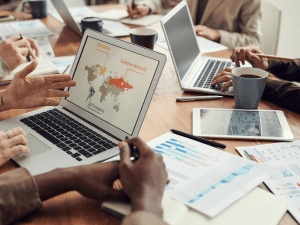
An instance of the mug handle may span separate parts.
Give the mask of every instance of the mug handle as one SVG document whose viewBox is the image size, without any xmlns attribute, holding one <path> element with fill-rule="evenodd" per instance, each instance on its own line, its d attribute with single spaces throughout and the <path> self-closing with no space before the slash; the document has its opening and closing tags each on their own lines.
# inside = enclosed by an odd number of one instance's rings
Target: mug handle
<svg viewBox="0 0 300 225">
<path fill-rule="evenodd" d="M 24 11 L 26 13 L 30 14 L 31 12 L 32 11 L 27 11 L 25 7 L 27 3 L 29 6 L 29 1 L 25 1 L 24 3 L 23 1 L 22 11 Z"/>
</svg>

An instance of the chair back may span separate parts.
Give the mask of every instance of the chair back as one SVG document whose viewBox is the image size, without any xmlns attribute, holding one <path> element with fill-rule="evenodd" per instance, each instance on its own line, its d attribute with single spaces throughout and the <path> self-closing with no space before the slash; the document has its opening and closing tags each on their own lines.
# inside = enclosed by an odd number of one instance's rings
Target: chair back
<svg viewBox="0 0 300 225">
<path fill-rule="evenodd" d="M 262 1 L 262 18 L 261 27 L 262 35 L 260 41 L 260 49 L 266 54 L 276 55 L 277 51 L 281 19 L 281 10 L 276 6 L 268 2 Z"/>
</svg>

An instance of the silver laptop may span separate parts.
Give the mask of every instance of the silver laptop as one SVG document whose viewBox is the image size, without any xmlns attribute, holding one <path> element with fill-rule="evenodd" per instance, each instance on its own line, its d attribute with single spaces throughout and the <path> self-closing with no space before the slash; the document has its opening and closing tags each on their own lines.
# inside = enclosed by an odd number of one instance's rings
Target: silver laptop
<svg viewBox="0 0 300 225">
<path fill-rule="evenodd" d="M 68 26 L 77 33 L 77 34 L 82 35 L 81 27 L 79 23 L 76 23 L 75 19 L 73 18 L 64 1 L 65 0 L 52 0 L 52 2 L 55 7 L 62 18 L 67 25 Z M 125 36 L 129 36 L 129 34 L 130 28 L 117 21 L 105 20 L 103 20 L 102 34 L 103 33 L 111 36 L 118 37 Z M 90 15 L 93 16 L 95 15 Z"/>
<path fill-rule="evenodd" d="M 166 60 L 164 55 L 142 47 L 87 29 L 84 35 L 70 73 L 72 79 L 77 82 L 77 86 L 69 88 L 70 97 L 61 99 L 59 107 L 46 107 L 0 122 L 1 130 L 9 130 L 16 127 L 22 127 L 28 136 L 28 146 L 30 150 L 29 154 L 22 153 L 12 158 L 21 166 L 25 167 L 34 175 L 46 172 L 59 167 L 67 167 L 104 161 L 119 154 L 117 143 L 128 138 L 137 137 L 145 117 Z"/>
<path fill-rule="evenodd" d="M 204 57 L 202 55 L 196 39 L 196 35 L 188 7 L 187 2 L 183 0 L 164 17 L 161 19 L 161 23 L 174 65 L 182 90 L 187 91 L 200 92 L 212 94 L 226 95 L 233 96 L 233 91 L 231 87 L 225 91 L 220 90 L 223 84 L 218 84 L 213 87 L 211 84 L 213 77 L 226 67 L 235 67 L 235 64 L 228 59 Z"/>
</svg>

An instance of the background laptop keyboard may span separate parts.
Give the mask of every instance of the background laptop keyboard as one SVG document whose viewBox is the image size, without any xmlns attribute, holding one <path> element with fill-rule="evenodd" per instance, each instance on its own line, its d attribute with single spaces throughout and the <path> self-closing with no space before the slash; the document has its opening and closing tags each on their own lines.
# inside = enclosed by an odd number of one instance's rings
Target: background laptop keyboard
<svg viewBox="0 0 300 225">
<path fill-rule="evenodd" d="M 72 157 L 79 161 L 89 158 L 118 145 L 102 136 L 96 132 L 85 126 L 57 109 L 52 109 L 54 110 L 50 110 L 21 119 L 20 121 L 35 131 Z"/>
<path fill-rule="evenodd" d="M 221 90 L 221 88 L 225 82 L 223 83 L 218 84 L 214 86 L 211 85 L 211 82 L 213 78 L 217 75 L 224 69 L 227 67 L 231 67 L 232 63 L 231 62 L 216 60 L 208 60 L 204 68 L 196 80 L 193 86 L 194 87 L 207 88 L 212 89 Z M 228 88 L 226 88 L 225 91 L 228 91 Z"/>
</svg>

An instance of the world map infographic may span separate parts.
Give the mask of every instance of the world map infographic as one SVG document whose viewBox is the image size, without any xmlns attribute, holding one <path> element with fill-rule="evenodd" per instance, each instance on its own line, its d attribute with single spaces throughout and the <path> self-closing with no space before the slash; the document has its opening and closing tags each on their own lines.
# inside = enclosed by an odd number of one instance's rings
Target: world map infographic
<svg viewBox="0 0 300 225">
<path fill-rule="evenodd" d="M 77 82 L 77 86 L 70 89 L 70 97 L 67 99 L 88 112 L 101 119 L 101 121 L 108 123 L 113 126 L 128 133 L 132 133 L 140 114 L 146 97 L 158 64 L 158 61 L 150 58 L 103 41 L 92 38 L 88 38 L 86 42 L 75 71 L 73 79 Z"/>
</svg>

